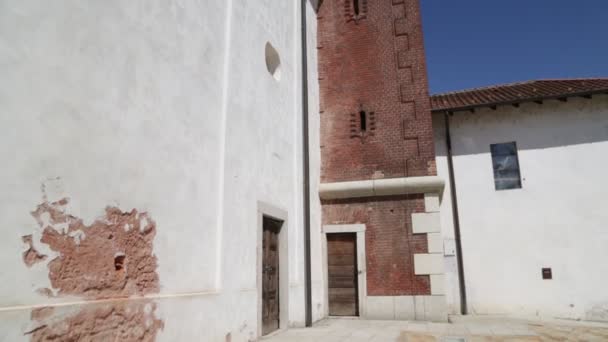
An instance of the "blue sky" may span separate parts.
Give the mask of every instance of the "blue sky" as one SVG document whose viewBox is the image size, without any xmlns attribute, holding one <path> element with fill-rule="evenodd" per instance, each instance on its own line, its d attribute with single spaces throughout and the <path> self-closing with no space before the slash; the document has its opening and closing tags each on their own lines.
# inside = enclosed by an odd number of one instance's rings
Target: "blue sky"
<svg viewBox="0 0 608 342">
<path fill-rule="evenodd" d="M 436 93 L 495 84 L 543 78 L 568 78 L 608 76 L 608 0 L 420 0 L 422 5 L 423 25 L 431 93 Z"/>
</svg>

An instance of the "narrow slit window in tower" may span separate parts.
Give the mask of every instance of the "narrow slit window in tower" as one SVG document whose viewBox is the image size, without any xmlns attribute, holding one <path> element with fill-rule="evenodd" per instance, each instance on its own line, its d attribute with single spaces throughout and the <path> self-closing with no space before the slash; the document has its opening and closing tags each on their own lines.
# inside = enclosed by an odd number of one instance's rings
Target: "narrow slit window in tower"
<svg viewBox="0 0 608 342">
<path fill-rule="evenodd" d="M 362 132 L 365 132 L 367 130 L 366 113 L 365 111 L 361 111 L 359 112 L 360 118 L 360 128 Z"/>
</svg>

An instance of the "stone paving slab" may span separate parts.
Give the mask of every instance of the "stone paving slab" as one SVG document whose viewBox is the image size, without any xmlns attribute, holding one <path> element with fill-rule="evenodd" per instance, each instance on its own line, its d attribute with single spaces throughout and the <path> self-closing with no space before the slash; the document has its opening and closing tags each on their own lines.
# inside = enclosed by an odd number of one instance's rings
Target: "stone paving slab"
<svg viewBox="0 0 608 342">
<path fill-rule="evenodd" d="M 385 341 L 408 342 L 478 342 L 555 341 L 608 341 L 608 325 L 557 321 L 543 322 L 502 318 L 491 319 L 485 318 L 467 317 L 467 319 L 457 319 L 452 323 L 439 323 L 404 321 L 382 321 L 351 319 L 338 319 L 334 318 L 326 319 L 317 323 L 311 328 L 290 329 L 262 339 L 263 342 L 280 342 L 284 341 L 303 342 L 336 342 L 343 341 L 352 342 L 367 341 L 378 342 Z"/>
</svg>

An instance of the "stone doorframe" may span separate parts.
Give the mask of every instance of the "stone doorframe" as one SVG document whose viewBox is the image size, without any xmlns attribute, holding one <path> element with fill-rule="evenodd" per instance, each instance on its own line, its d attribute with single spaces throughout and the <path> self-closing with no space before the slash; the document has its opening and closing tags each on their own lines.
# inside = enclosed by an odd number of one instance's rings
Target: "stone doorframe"
<svg viewBox="0 0 608 342">
<path fill-rule="evenodd" d="M 288 239 L 289 233 L 288 216 L 288 212 L 280 208 L 264 202 L 258 201 L 257 205 L 256 262 L 257 311 L 257 333 L 258 337 L 262 337 L 262 263 L 263 259 L 262 252 L 263 228 L 263 218 L 267 217 L 283 221 L 278 237 L 279 247 L 279 330 L 283 330 L 288 328 L 289 320 L 289 270 Z"/>
<path fill-rule="evenodd" d="M 366 317 L 366 304 L 367 292 L 366 269 L 365 238 L 365 232 L 366 228 L 365 224 L 343 224 L 339 225 L 323 225 L 322 229 L 324 236 L 322 240 L 324 282 L 328 286 L 328 263 L 327 234 L 338 233 L 356 233 L 357 268 L 358 274 L 357 278 L 358 286 L 358 295 L 359 317 L 362 318 Z M 326 289 L 325 302 L 325 307 L 329 309 L 329 294 L 328 289 Z"/>
</svg>

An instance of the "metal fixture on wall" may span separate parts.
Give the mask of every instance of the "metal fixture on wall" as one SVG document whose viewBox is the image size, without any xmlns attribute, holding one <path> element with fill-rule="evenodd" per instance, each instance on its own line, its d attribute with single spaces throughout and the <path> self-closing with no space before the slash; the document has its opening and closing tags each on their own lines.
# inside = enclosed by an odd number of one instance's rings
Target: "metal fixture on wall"
<svg viewBox="0 0 608 342">
<path fill-rule="evenodd" d="M 468 313 L 464 271 L 460 227 L 458 208 L 456 189 L 452 155 L 452 147 L 449 122 L 449 117 L 452 113 L 444 112 L 445 126 L 445 133 L 447 153 L 447 157 L 449 176 L 450 192 L 451 196 L 452 210 L 456 247 L 458 271 L 460 298 L 460 302 L 461 314 L 465 315 Z"/>
</svg>

